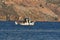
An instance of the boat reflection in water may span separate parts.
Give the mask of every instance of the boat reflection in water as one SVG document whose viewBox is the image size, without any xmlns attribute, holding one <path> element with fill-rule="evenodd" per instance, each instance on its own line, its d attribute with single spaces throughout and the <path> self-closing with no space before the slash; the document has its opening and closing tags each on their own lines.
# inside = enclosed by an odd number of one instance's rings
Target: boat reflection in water
<svg viewBox="0 0 60 40">
<path fill-rule="evenodd" d="M 34 25 L 35 22 L 31 21 L 29 18 L 25 18 L 24 21 L 15 21 L 15 24 L 18 25 L 18 24 L 23 25 Z"/>
</svg>

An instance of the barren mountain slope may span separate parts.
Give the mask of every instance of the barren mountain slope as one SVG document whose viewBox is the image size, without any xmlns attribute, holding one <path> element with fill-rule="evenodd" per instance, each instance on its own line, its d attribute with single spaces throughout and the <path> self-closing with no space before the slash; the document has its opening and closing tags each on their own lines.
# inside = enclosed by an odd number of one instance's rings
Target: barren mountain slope
<svg viewBox="0 0 60 40">
<path fill-rule="evenodd" d="M 59 16 L 54 12 L 53 9 L 49 8 L 49 5 L 48 2 L 46 0 L 0 0 L 0 7 L 1 9 L 6 10 L 6 13 L 8 13 L 9 15 L 11 16 L 11 15 L 19 16 L 18 20 L 24 19 L 23 18 L 27 18 L 27 17 L 33 20 L 33 21 L 58 21 L 59 20 Z M 58 11 L 59 9 L 57 9 Z M 10 15 L 10 14 L 12 14 Z M 8 12 L 9 12 L 9 13 Z"/>
</svg>

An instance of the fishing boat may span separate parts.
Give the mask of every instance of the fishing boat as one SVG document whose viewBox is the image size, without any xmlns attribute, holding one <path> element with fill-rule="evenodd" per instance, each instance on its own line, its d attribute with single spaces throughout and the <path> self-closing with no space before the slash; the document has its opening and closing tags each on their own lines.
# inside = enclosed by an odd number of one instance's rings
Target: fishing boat
<svg viewBox="0 0 60 40">
<path fill-rule="evenodd" d="M 21 25 L 34 25 L 35 22 L 31 21 L 29 18 L 25 18 L 24 21 L 17 21 L 19 22 L 15 21 L 15 23 L 16 25 L 20 24 Z"/>
</svg>

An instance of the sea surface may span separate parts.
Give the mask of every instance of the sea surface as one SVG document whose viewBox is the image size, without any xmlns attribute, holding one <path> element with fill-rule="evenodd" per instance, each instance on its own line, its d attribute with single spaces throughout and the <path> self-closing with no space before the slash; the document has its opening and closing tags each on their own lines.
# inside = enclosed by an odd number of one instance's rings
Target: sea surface
<svg viewBox="0 0 60 40">
<path fill-rule="evenodd" d="M 16 25 L 15 26 L 15 22 L 11 21 L 7 21 L 3 22 L 5 21 L 0 21 L 0 40 L 60 40 L 60 22 L 35 22 L 35 25 L 31 26 L 27 26 L 19 25 L 20 24 Z"/>
</svg>

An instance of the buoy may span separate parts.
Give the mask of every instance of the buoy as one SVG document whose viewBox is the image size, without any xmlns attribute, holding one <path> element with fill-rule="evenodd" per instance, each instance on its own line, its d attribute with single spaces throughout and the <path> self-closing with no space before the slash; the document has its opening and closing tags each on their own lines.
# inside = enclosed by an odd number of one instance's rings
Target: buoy
<svg viewBox="0 0 60 40">
<path fill-rule="evenodd" d="M 15 20 L 15 24 L 18 25 L 18 24 Z"/>
</svg>

